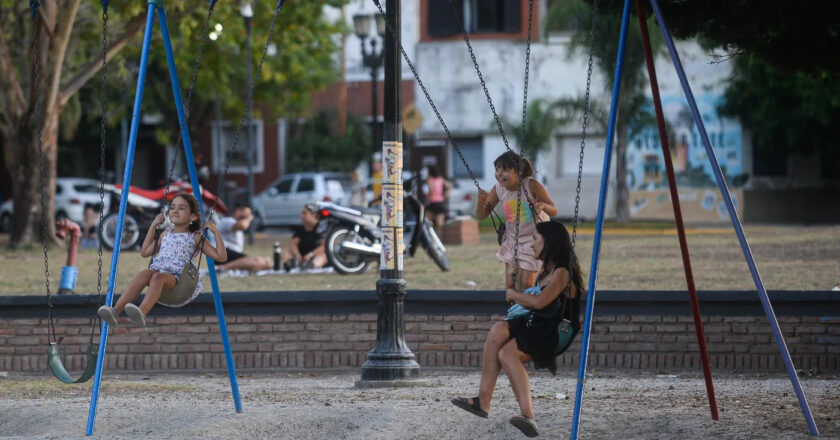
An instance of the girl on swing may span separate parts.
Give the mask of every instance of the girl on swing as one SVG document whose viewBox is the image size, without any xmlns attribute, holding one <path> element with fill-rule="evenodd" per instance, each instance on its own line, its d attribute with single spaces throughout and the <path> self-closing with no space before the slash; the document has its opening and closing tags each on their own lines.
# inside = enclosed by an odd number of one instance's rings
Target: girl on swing
<svg viewBox="0 0 840 440">
<path fill-rule="evenodd" d="M 506 226 L 497 257 L 506 267 L 505 287 L 521 290 L 534 285 L 541 263 L 532 250 L 532 240 L 537 222 L 546 221 L 552 216 L 557 215 L 557 208 L 549 196 L 544 186 L 534 179 L 534 171 L 530 161 L 511 151 L 507 151 L 498 157 L 494 163 L 497 182 L 489 193 L 479 188 L 477 199 L 476 215 L 480 220 L 486 218 L 500 203 L 504 212 Z M 518 240 L 517 258 L 514 262 L 515 230 L 517 207 L 517 193 L 520 182 L 517 171 L 520 165 L 520 158 L 522 162 L 522 178 L 524 182 L 521 198 L 522 203 L 519 209 L 520 225 Z M 518 271 L 517 286 L 512 286 L 512 274 Z M 531 208 L 529 201 L 534 203 Z"/>
<path fill-rule="evenodd" d="M 524 364 L 532 360 L 536 369 L 546 368 L 554 375 L 557 369 L 556 358 L 566 350 L 579 330 L 580 296 L 585 290 L 577 257 L 573 254 L 570 236 L 563 224 L 555 221 L 549 221 L 536 224 L 536 231 L 532 237 L 532 249 L 543 264 L 535 285 L 524 292 L 514 289 L 506 289 L 506 299 L 527 308 L 528 312 L 495 324 L 488 333 L 483 350 L 481 375 L 478 396 L 470 398 L 459 397 L 451 400 L 456 406 L 480 417 L 487 418 L 491 407 L 491 400 L 500 371 L 504 369 L 519 405 L 520 414 L 510 418 L 510 423 L 529 437 L 538 436 L 538 430 L 533 410 L 528 376 Z M 561 328 L 565 332 L 571 331 L 568 337 L 561 340 L 560 334 Z"/>
<path fill-rule="evenodd" d="M 201 240 L 199 203 L 192 194 L 179 194 L 171 200 L 169 208 L 169 218 L 172 226 L 163 231 L 160 237 L 160 246 L 156 250 L 155 229 L 165 222 L 165 215 L 158 214 L 149 229 L 142 245 L 140 253 L 142 257 L 155 256 L 149 267 L 136 276 L 119 298 L 114 307 L 103 306 L 97 311 L 100 318 L 111 326 L 116 326 L 118 322 L 117 318 L 124 310 L 134 327 L 145 327 L 147 315 L 159 300 L 163 292 L 174 287 L 185 265 L 189 263 L 195 252 L 198 243 L 203 243 L 200 251 L 217 262 L 224 262 L 227 258 L 226 248 L 222 245 L 215 247 L 207 240 Z M 207 222 L 207 226 L 214 234 L 216 243 L 224 243 L 218 228 L 211 222 Z M 147 285 L 149 289 L 139 307 L 132 303 Z M 201 283 L 200 278 L 192 297 L 193 298 L 201 291 Z"/>
</svg>

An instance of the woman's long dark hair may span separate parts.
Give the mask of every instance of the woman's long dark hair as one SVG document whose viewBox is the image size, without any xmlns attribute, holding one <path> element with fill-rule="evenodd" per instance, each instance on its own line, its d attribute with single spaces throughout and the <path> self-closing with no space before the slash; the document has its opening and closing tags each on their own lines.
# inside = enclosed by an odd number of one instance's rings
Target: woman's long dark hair
<svg viewBox="0 0 840 440">
<path fill-rule="evenodd" d="M 562 267 L 570 271 L 572 279 L 577 291 L 581 294 L 585 293 L 585 288 L 583 285 L 583 278 L 578 259 L 572 248 L 571 239 L 569 233 L 564 225 L 557 221 L 547 221 L 536 224 L 537 232 L 544 238 L 544 245 L 541 253 L 538 257 L 543 263 L 543 268 L 539 276 L 540 280 L 551 273 L 548 272 L 550 266 L 554 269 Z"/>
</svg>

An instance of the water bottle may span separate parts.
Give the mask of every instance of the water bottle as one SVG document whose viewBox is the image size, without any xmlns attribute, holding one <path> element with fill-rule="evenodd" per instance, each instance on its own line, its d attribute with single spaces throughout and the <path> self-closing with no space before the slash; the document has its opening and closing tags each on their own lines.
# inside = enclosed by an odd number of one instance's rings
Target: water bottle
<svg viewBox="0 0 840 440">
<path fill-rule="evenodd" d="M 282 251 L 279 242 L 275 242 L 273 249 L 273 270 L 278 271 L 280 270 L 282 258 Z"/>
</svg>

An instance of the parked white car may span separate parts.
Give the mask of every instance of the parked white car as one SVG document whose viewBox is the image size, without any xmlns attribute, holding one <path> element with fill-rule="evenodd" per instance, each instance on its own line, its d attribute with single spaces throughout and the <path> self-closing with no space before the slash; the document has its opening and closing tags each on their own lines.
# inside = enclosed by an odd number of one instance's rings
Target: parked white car
<svg viewBox="0 0 840 440">
<path fill-rule="evenodd" d="M 351 180 L 349 174 L 337 172 L 303 172 L 287 174 L 273 183 L 266 190 L 255 196 L 253 200 L 255 216 L 254 226 L 258 229 L 268 226 L 300 225 L 300 212 L 306 204 L 322 201 L 330 201 L 340 204 L 347 204 L 350 196 Z"/>
<path fill-rule="evenodd" d="M 448 201 L 449 217 L 452 218 L 463 215 L 474 216 L 475 212 L 477 193 L 475 186 L 470 183 L 461 182 L 454 178 L 452 182 L 453 187 L 449 194 Z"/>
<path fill-rule="evenodd" d="M 98 180 L 86 178 L 56 178 L 55 210 L 56 220 L 67 218 L 74 222 L 81 224 L 83 220 L 85 206 L 89 204 L 96 205 L 100 204 L 100 184 Z M 0 206 L 0 230 L 6 231 L 10 229 L 13 210 L 13 200 L 8 200 Z M 105 210 L 107 213 L 109 206 L 109 198 L 105 197 Z"/>
</svg>

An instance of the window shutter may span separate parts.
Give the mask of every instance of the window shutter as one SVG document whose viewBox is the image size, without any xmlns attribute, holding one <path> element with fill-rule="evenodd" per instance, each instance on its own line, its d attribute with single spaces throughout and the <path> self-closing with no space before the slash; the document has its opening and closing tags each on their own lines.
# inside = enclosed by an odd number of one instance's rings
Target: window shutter
<svg viewBox="0 0 840 440">
<path fill-rule="evenodd" d="M 427 14 L 428 32 L 429 36 L 447 36 L 460 33 L 460 28 L 448 0 L 428 0 L 428 6 Z M 455 8 L 463 18 L 463 0 L 451 0 Z"/>
<path fill-rule="evenodd" d="M 519 32 L 521 28 L 520 24 L 521 20 L 521 4 L 525 4 L 527 9 L 527 0 L 501 0 L 503 3 L 503 32 Z M 538 1 L 534 0 L 535 5 L 534 6 L 536 9 Z"/>
</svg>

